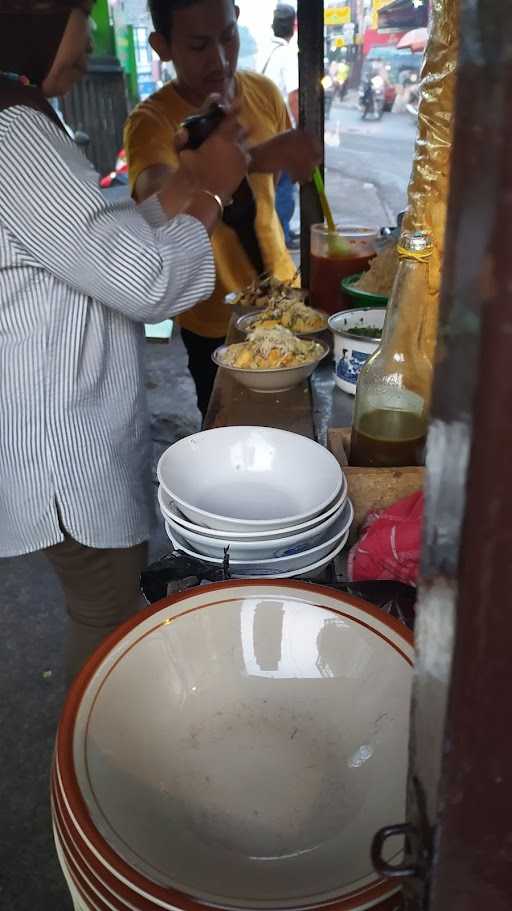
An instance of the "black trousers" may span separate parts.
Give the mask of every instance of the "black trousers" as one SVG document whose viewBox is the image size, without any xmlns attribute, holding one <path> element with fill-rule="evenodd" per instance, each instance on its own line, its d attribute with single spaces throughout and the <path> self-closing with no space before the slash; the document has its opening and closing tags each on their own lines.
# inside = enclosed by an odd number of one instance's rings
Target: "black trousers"
<svg viewBox="0 0 512 911">
<path fill-rule="evenodd" d="M 198 407 L 204 420 L 217 371 L 217 367 L 212 360 L 211 356 L 215 349 L 224 344 L 225 338 L 210 338 L 199 335 L 183 328 L 181 333 L 184 344 L 188 354 L 188 366 L 196 387 Z"/>
</svg>

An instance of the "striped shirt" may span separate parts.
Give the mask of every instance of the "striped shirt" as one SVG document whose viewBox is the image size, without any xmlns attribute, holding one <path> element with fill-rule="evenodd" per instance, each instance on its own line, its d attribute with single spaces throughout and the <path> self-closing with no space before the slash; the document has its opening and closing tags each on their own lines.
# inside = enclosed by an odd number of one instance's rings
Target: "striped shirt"
<svg viewBox="0 0 512 911">
<path fill-rule="evenodd" d="M 167 222 L 156 198 L 137 208 L 131 202 L 109 205 L 98 188 L 98 175 L 66 134 L 42 114 L 25 107 L 13 107 L 0 113 L 0 556 L 13 556 L 45 548 L 62 541 L 58 511 L 67 530 L 79 543 L 100 548 L 132 546 L 148 538 L 152 513 L 149 421 L 143 379 L 143 324 L 162 321 L 209 297 L 214 289 L 215 269 L 207 232 L 197 220 L 184 215 Z"/>
</svg>

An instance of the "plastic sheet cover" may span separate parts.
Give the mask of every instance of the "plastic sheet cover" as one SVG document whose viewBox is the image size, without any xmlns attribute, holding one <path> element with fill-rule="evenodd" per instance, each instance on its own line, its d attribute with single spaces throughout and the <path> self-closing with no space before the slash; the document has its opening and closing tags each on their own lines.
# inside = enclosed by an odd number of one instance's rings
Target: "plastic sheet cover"
<svg viewBox="0 0 512 911">
<path fill-rule="evenodd" d="M 408 192 L 408 211 L 402 228 L 407 231 L 430 231 L 434 241 L 434 254 L 429 265 L 429 289 L 422 344 L 426 354 L 433 362 L 436 342 L 441 272 L 449 188 L 456 74 L 458 51 L 458 0 L 432 0 L 431 30 L 421 76 L 421 96 L 418 119 L 418 133 L 415 155 Z"/>
</svg>

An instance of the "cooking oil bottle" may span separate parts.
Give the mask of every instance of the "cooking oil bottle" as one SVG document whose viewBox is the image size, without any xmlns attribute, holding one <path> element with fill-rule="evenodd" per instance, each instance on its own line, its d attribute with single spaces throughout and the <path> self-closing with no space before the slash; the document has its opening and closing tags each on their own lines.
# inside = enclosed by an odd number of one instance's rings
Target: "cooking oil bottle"
<svg viewBox="0 0 512 911">
<path fill-rule="evenodd" d="M 431 236 L 426 231 L 402 234 L 398 248 L 400 260 L 392 293 L 388 305 L 380 347 L 368 360 L 359 374 L 357 386 L 351 444 L 350 464 L 357 466 L 382 467 L 414 466 L 423 464 L 431 393 L 432 369 L 429 359 L 420 349 L 427 297 L 429 261 L 433 252 Z"/>
</svg>

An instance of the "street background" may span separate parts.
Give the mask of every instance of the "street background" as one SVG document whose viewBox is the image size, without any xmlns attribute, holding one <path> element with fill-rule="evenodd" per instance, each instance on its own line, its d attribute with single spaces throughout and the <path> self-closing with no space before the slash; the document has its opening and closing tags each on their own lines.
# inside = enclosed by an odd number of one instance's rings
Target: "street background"
<svg viewBox="0 0 512 911">
<path fill-rule="evenodd" d="M 325 129 L 326 157 L 326 189 L 337 221 L 347 224 L 375 225 L 379 226 L 396 224 L 396 215 L 405 208 L 407 199 L 407 187 L 411 170 L 416 132 L 416 120 L 408 113 L 385 113 L 380 121 L 362 120 L 356 104 L 357 96 L 353 91 L 344 103 L 334 104 Z"/>
</svg>

